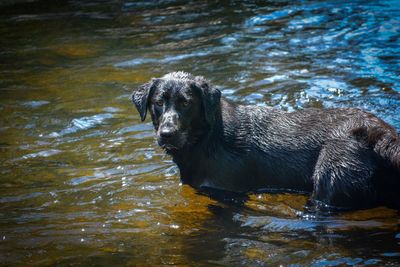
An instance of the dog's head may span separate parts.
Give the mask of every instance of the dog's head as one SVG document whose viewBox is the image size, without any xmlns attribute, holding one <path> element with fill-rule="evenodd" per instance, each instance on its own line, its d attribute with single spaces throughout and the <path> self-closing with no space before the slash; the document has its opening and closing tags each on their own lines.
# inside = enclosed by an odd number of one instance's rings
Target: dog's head
<svg viewBox="0 0 400 267">
<path fill-rule="evenodd" d="M 177 151 L 188 145 L 194 145 L 207 133 L 214 124 L 219 106 L 221 94 L 219 90 L 213 88 L 207 80 L 200 76 L 196 76 L 183 72 L 172 72 L 160 78 L 155 78 L 141 86 L 133 92 L 132 99 L 141 117 L 142 122 L 145 118 L 148 110 L 150 113 L 156 133 L 158 144 L 169 152 Z"/>
</svg>

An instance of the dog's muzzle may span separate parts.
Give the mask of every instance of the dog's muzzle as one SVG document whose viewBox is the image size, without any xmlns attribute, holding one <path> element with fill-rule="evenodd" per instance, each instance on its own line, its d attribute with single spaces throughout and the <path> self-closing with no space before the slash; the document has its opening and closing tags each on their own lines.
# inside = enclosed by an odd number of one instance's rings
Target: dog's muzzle
<svg viewBox="0 0 400 267">
<path fill-rule="evenodd" d="M 157 140 L 159 145 L 164 148 L 168 150 L 176 150 L 182 147 L 185 141 L 183 136 L 181 132 L 180 125 L 178 118 L 178 114 L 175 112 L 168 112 L 163 115 L 162 120 L 157 132 Z"/>
</svg>

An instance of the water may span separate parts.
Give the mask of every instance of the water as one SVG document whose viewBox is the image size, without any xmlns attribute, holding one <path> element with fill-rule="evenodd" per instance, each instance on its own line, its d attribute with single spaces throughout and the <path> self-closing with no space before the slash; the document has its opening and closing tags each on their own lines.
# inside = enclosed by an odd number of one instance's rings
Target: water
<svg viewBox="0 0 400 267">
<path fill-rule="evenodd" d="M 270 194 L 252 195 L 245 205 L 219 203 L 179 183 L 179 172 L 169 158 L 155 144 L 151 123 L 147 120 L 143 124 L 128 97 L 132 90 L 149 79 L 176 70 L 183 70 L 207 77 L 222 90 L 224 96 L 236 102 L 272 106 L 290 111 L 310 107 L 360 107 L 379 115 L 400 130 L 400 6 L 398 1 L 264 1 L 226 1 L 219 3 L 208 1 L 62 1 L 19 1 L 7 0 L 0 3 L 0 182 L 0 265 L 38 266 L 55 265 L 176 265 L 271 266 L 400 265 L 400 216 L 396 211 L 381 207 L 371 210 L 317 217 L 301 215 L 307 196 L 292 194 Z"/>
</svg>

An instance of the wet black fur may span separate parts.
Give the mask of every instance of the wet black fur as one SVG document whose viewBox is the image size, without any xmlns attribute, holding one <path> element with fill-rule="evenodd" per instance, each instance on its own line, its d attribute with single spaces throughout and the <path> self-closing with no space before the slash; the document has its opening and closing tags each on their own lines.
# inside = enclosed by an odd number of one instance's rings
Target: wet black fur
<svg viewBox="0 0 400 267">
<path fill-rule="evenodd" d="M 311 202 L 322 204 L 326 207 L 336 207 L 348 209 L 368 208 L 381 204 L 400 209 L 400 138 L 395 129 L 380 119 L 369 113 L 358 109 L 307 109 L 289 113 L 281 110 L 266 107 L 239 105 L 222 99 L 220 92 L 202 77 L 182 72 L 175 72 L 158 79 L 153 80 L 134 91 L 132 98 L 143 121 L 149 109 L 157 135 L 157 140 L 179 167 L 182 181 L 196 188 L 213 188 L 236 192 L 273 191 L 294 191 L 311 193 Z M 165 141 L 160 135 L 160 128 L 167 124 L 166 119 L 162 117 L 168 112 L 171 116 L 168 127 L 176 127 L 174 136 Z M 180 105 L 179 98 L 186 98 L 191 102 L 185 110 Z M 161 98 L 165 102 L 162 108 L 154 103 Z"/>
</svg>

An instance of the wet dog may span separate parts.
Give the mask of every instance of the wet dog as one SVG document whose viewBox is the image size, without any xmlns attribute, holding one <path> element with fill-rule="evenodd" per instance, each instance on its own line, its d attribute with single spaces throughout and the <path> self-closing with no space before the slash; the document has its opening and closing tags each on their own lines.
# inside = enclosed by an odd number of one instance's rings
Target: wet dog
<svg viewBox="0 0 400 267">
<path fill-rule="evenodd" d="M 382 204 L 400 209 L 400 137 L 394 128 L 370 113 L 357 109 L 307 109 L 289 113 L 273 108 L 231 103 L 223 99 L 219 90 L 203 77 L 175 71 L 160 78 L 154 78 L 134 91 L 132 99 L 143 121 L 148 111 L 150 112 L 158 143 L 173 159 L 179 168 L 182 181 L 198 189 L 211 188 L 233 192 L 286 191 L 311 192 L 310 202 L 319 207 L 351 209 L 368 208 Z"/>
</svg>

